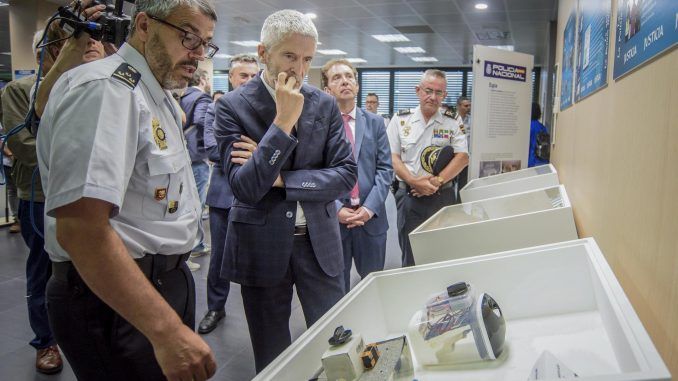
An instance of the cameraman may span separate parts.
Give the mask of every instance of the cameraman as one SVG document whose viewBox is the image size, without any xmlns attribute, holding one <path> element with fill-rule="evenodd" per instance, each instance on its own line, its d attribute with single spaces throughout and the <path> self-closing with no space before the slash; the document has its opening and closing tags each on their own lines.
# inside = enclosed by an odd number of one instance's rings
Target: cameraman
<svg viewBox="0 0 678 381">
<path fill-rule="evenodd" d="M 199 235 L 200 205 L 181 131 L 180 113 L 168 90 L 185 87 L 200 61 L 213 56 L 217 49 L 211 42 L 217 15 L 208 0 L 137 0 L 129 39 L 114 56 L 69 70 L 56 81 L 45 109 L 38 134 L 38 159 L 46 196 L 46 248 L 54 264 L 47 292 L 50 320 L 56 338 L 78 378 L 84 380 L 190 380 L 205 380 L 215 373 L 216 365 L 210 348 L 194 331 L 195 294 L 193 280 L 185 262 Z"/>
</svg>

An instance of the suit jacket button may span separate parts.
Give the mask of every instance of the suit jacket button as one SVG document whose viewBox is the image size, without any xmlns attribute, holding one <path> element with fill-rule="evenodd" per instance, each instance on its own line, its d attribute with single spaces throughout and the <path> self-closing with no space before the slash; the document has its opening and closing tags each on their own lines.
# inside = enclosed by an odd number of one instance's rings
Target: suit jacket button
<svg viewBox="0 0 678 381">
<path fill-rule="evenodd" d="M 286 217 L 288 218 L 292 218 L 294 215 L 292 211 L 287 211 L 286 213 Z"/>
</svg>

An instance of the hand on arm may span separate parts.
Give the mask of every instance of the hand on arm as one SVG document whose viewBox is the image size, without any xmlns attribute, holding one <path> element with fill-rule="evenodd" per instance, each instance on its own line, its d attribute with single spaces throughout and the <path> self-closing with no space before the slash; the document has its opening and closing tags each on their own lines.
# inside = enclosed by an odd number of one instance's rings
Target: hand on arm
<svg viewBox="0 0 678 381">
<path fill-rule="evenodd" d="M 56 209 L 56 234 L 58 242 L 69 254 L 79 274 L 94 293 L 147 337 L 152 345 L 161 368 L 170 381 L 179 380 L 205 380 L 213 375 L 216 369 L 214 357 L 208 345 L 191 329 L 184 325 L 176 313 L 149 282 L 134 261 L 128 254 L 123 242 L 110 225 L 109 218 L 113 206 L 105 201 L 88 198 L 83 198 L 73 203 Z"/>
<path fill-rule="evenodd" d="M 67 71 L 83 63 L 83 56 L 87 50 L 88 43 L 90 38 L 89 34 L 85 33 L 81 33 L 77 38 L 69 38 L 62 47 L 54 63 L 49 71 L 41 81 L 39 88 L 36 95 L 35 106 L 35 112 L 38 117 L 42 116 L 52 88 L 61 75 Z M 97 5 L 85 9 L 83 13 L 88 20 L 96 20 L 102 15 L 102 11 L 105 9 L 105 5 Z M 90 2 L 85 1 L 85 6 Z"/>
</svg>

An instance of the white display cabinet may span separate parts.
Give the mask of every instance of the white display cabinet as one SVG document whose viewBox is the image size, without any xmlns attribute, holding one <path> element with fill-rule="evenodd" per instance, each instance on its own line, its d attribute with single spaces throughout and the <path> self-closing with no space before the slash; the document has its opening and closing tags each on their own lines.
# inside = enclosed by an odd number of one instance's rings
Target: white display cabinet
<svg viewBox="0 0 678 381">
<path fill-rule="evenodd" d="M 445 207 L 414 230 L 409 235 L 413 253 L 416 264 L 425 264 L 551 243 L 578 239 L 571 206 L 563 185 Z"/>
<path fill-rule="evenodd" d="M 465 187 L 460 190 L 461 202 L 469 202 L 474 201 L 537 189 L 560 185 L 556 169 L 550 164 L 524 169 L 476 179 L 469 181 Z"/>
<path fill-rule="evenodd" d="M 336 327 L 341 325 L 362 335 L 366 343 L 406 334 L 411 316 L 422 307 L 429 296 L 440 292 L 453 282 L 466 281 L 493 296 L 500 306 L 506 321 L 506 340 L 504 353 L 495 361 L 442 368 L 423 368 L 413 352 L 414 378 L 420 381 L 486 381 L 493 380 L 526 381 L 535 363 L 545 350 L 550 352 L 563 364 L 578 374 L 581 381 L 651 381 L 670 380 L 670 375 L 647 333 L 594 240 L 585 239 L 401 269 L 373 273 L 364 279 L 255 378 L 254 380 L 307 381 L 321 365 L 321 358 Z"/>
</svg>

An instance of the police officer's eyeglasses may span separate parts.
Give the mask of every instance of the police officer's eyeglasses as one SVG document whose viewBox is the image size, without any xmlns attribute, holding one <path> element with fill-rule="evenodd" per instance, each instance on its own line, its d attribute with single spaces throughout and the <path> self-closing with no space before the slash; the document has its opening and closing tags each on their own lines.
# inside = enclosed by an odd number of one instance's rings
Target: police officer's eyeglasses
<svg viewBox="0 0 678 381">
<path fill-rule="evenodd" d="M 434 90 L 429 88 L 425 88 L 421 90 L 428 96 L 430 96 L 434 94 L 438 97 L 443 97 L 444 95 L 444 91 L 438 90 Z"/>
<path fill-rule="evenodd" d="M 150 15 L 148 15 L 149 18 L 158 22 L 165 25 L 175 29 L 183 33 L 182 44 L 186 49 L 193 50 L 198 49 L 201 45 L 205 50 L 205 56 L 208 58 L 212 58 L 220 48 L 212 43 L 206 41 L 196 34 L 179 27 L 157 17 Z"/>
</svg>

